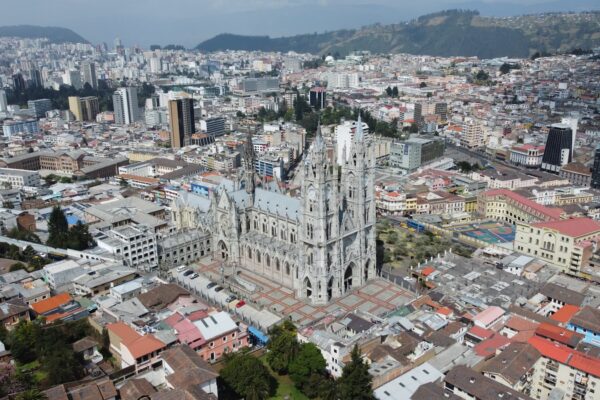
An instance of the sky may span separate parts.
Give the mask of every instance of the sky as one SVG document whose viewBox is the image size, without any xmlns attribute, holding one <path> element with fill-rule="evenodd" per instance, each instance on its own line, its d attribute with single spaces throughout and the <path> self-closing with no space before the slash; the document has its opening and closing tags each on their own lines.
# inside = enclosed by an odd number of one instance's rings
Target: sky
<svg viewBox="0 0 600 400">
<path fill-rule="evenodd" d="M 67 27 L 73 30 L 91 42 L 112 44 L 118 36 L 126 46 L 139 45 L 146 47 L 152 44 L 181 44 L 189 48 L 220 33 L 279 36 L 328 31 L 346 28 L 354 28 L 375 23 L 385 24 L 406 21 L 424 14 L 451 8 L 476 9 L 483 15 L 502 16 L 549 11 L 580 11 L 600 8 L 600 0 L 366 0 L 24 0 L 12 1 L 2 0 L 0 4 L 0 26 L 24 24 Z"/>
</svg>

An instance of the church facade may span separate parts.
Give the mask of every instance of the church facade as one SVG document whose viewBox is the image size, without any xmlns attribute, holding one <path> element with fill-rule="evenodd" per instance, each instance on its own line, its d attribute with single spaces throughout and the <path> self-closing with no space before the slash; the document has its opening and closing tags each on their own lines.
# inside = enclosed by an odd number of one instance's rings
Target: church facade
<svg viewBox="0 0 600 400">
<path fill-rule="evenodd" d="M 360 286 L 376 275 L 375 262 L 375 225 L 376 219 L 374 186 L 375 154 L 372 142 L 363 132 L 360 120 L 350 147 L 341 159 L 346 161 L 339 165 L 327 156 L 327 149 L 319 128 L 315 139 L 298 166 L 301 179 L 300 195 L 296 197 L 281 193 L 277 187 L 270 188 L 257 185 L 254 170 L 255 157 L 250 136 L 246 146 L 243 171 L 232 187 L 221 187 L 212 197 L 209 209 L 191 220 L 211 230 L 214 257 L 232 265 L 236 273 L 256 274 L 293 291 L 297 298 L 305 299 L 314 304 L 325 304 Z M 189 210 L 179 207 L 179 218 L 185 218 Z"/>
</svg>

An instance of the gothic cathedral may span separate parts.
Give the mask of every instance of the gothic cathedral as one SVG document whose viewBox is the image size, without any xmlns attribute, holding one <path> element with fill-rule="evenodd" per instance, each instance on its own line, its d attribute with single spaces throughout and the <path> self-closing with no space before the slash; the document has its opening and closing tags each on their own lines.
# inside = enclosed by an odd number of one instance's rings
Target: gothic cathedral
<svg viewBox="0 0 600 400">
<path fill-rule="evenodd" d="M 251 137 L 247 141 L 242 172 L 230 188 L 221 187 L 213 197 L 209 212 L 215 257 L 233 265 L 236 275 L 255 274 L 293 290 L 298 298 L 306 299 L 314 304 L 325 304 L 360 286 L 375 276 L 375 222 L 376 218 L 374 185 L 375 155 L 370 136 L 363 134 L 362 123 L 359 119 L 350 149 L 344 149 L 343 164 L 339 166 L 335 161 L 338 157 L 330 156 L 319 127 L 315 139 L 298 167 L 302 184 L 299 198 L 283 194 L 276 185 L 257 184 L 254 168 L 255 157 Z"/>
</svg>

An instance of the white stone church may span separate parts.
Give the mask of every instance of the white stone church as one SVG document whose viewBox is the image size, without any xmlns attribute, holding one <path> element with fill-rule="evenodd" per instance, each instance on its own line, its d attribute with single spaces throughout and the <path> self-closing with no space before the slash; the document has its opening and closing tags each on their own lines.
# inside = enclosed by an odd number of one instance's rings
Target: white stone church
<svg viewBox="0 0 600 400">
<path fill-rule="evenodd" d="M 243 170 L 231 185 L 222 185 L 209 202 L 198 204 L 179 202 L 173 206 L 173 215 L 179 226 L 186 225 L 208 229 L 212 235 L 214 257 L 224 261 L 247 274 L 257 274 L 294 291 L 297 297 L 307 300 L 314 304 L 325 304 L 364 284 L 367 280 L 375 277 L 376 238 L 375 225 L 376 219 L 374 186 L 375 154 L 370 135 L 364 135 L 360 118 L 349 150 L 344 148 L 342 157 L 327 157 L 327 149 L 319 128 L 315 139 L 298 166 L 297 174 L 301 174 L 301 192 L 299 197 L 282 194 L 277 185 L 259 186 L 254 171 L 255 156 L 250 136 L 246 145 Z M 344 160 L 341 166 L 333 160 Z"/>
</svg>

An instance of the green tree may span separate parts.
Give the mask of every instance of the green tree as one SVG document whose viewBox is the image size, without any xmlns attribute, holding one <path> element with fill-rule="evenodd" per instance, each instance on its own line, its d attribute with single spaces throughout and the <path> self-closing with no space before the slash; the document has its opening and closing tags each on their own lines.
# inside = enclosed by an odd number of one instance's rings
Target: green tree
<svg viewBox="0 0 600 400">
<path fill-rule="evenodd" d="M 220 373 L 221 382 L 226 386 L 224 392 L 228 392 L 232 391 L 237 394 L 237 398 L 243 398 L 246 400 L 261 400 L 269 398 L 275 394 L 276 386 L 276 381 L 262 362 L 251 355 L 242 352 L 225 355 L 224 366 Z"/>
<path fill-rule="evenodd" d="M 368 400 L 374 400 L 375 398 L 372 388 L 372 378 L 369 372 L 369 366 L 362 358 L 358 347 L 355 345 L 351 353 L 351 360 L 343 369 L 342 375 L 337 382 L 337 391 L 339 399 Z"/>
<path fill-rule="evenodd" d="M 392 89 L 389 85 L 385 90 L 385 91 L 387 95 L 387 96 L 392 97 L 392 93 L 393 93 Z"/>
<path fill-rule="evenodd" d="M 298 353 L 299 349 L 299 345 L 297 341 L 295 332 L 284 329 L 275 334 L 272 333 L 267 348 L 269 351 L 266 358 L 269 365 L 274 371 L 280 374 L 284 374 L 287 373 L 289 366 Z"/>
<path fill-rule="evenodd" d="M 65 247 L 72 249 L 77 250 L 84 250 L 94 246 L 95 244 L 92 236 L 89 232 L 88 226 L 83 224 L 79 220 L 75 225 L 70 228 L 68 235 L 68 240 Z"/>
<path fill-rule="evenodd" d="M 291 379 L 298 388 L 310 397 L 315 397 L 318 393 L 318 387 L 320 382 L 320 378 L 325 376 L 326 363 L 319 349 L 312 343 L 305 343 L 301 345 L 297 355 L 289 364 L 289 374 Z"/>
<path fill-rule="evenodd" d="M 394 86 L 392 90 L 392 97 L 397 98 L 399 95 L 399 91 L 397 86 Z"/>
<path fill-rule="evenodd" d="M 68 232 L 68 223 L 65 215 L 60 206 L 55 206 L 52 211 L 49 218 L 48 224 L 48 228 L 49 236 L 47 242 L 48 246 L 59 247 L 64 247 L 66 240 Z"/>
</svg>

